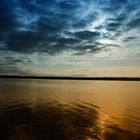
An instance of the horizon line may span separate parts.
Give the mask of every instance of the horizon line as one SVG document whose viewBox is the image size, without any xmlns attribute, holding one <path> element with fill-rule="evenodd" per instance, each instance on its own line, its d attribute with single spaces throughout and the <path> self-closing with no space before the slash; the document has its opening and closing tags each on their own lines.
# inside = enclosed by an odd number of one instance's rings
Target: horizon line
<svg viewBox="0 0 140 140">
<path fill-rule="evenodd" d="M 9 79 L 7 78 L 12 79 L 46 79 L 50 80 L 48 79 L 52 80 L 50 79 L 55 80 L 55 79 L 58 80 L 113 80 L 128 81 L 140 81 L 140 77 L 110 77 L 112 76 L 104 77 L 93 77 L 77 76 L 39 76 L 23 75 L 0 75 L 0 78 Z"/>
</svg>

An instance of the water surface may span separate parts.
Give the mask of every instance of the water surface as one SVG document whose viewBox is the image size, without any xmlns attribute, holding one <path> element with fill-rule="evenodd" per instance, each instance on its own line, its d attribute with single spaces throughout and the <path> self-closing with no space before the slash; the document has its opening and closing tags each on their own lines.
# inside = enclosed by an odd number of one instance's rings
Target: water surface
<svg viewBox="0 0 140 140">
<path fill-rule="evenodd" d="M 139 140 L 140 138 L 140 82 L 128 81 L 88 81 L 46 80 L 7 80 L 1 79 L 0 82 L 0 140 Z"/>
</svg>

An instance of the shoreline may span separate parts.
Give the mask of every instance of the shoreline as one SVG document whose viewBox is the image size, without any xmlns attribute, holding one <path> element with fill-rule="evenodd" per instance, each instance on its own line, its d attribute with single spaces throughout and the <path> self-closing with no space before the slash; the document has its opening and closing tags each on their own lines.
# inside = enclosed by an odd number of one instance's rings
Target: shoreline
<svg viewBox="0 0 140 140">
<path fill-rule="evenodd" d="M 39 79 L 54 80 L 102 80 L 117 81 L 140 81 L 140 77 L 78 77 L 62 76 L 18 76 L 12 75 L 8 76 L 6 75 L 2 75 L 1 74 L 0 79 Z"/>
</svg>

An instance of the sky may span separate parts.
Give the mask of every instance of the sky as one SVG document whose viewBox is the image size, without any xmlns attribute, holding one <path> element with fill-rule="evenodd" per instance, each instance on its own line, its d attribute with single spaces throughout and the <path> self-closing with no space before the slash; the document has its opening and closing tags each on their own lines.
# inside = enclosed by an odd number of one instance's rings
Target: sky
<svg viewBox="0 0 140 140">
<path fill-rule="evenodd" d="M 0 0 L 0 75 L 24 75 L 47 76 L 97 76 L 119 76 L 140 77 L 140 0 Z"/>
</svg>

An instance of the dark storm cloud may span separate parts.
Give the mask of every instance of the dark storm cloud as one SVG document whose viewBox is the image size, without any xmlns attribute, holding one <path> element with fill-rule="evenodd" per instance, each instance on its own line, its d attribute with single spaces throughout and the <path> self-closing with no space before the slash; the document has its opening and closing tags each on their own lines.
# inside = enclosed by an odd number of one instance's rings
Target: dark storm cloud
<svg viewBox="0 0 140 140">
<path fill-rule="evenodd" d="M 108 17 L 105 25 L 107 30 L 109 31 L 109 37 L 111 37 L 110 35 L 115 36 L 120 36 L 126 32 L 127 31 L 129 31 L 139 27 L 140 11 L 140 1 L 138 0 L 109 0 L 106 2 L 103 0 L 102 3 L 103 7 L 102 5 L 101 8 L 104 13 L 108 13 Z M 104 3 L 106 4 L 103 4 Z"/>
<path fill-rule="evenodd" d="M 31 53 L 35 51 L 36 47 L 37 46 L 39 45 L 37 44 L 43 40 L 43 36 L 42 35 L 38 35 L 38 33 L 37 32 L 27 31 L 17 31 L 19 32 L 14 32 L 10 34 L 9 35 L 6 41 L 6 42 L 8 49 L 16 52 L 27 53 Z"/>
<path fill-rule="evenodd" d="M 138 0 L 106 0 L 108 1 L 104 0 L 101 0 L 102 7 L 101 5 L 101 7 L 105 12 L 114 13 L 117 15 L 119 13 L 123 10 L 124 10 L 126 11 L 122 13 L 129 14 L 127 13 L 129 10 L 129 13 L 135 11 L 136 9 L 140 9 L 139 8 L 140 1 Z"/>
<path fill-rule="evenodd" d="M 109 45 L 96 43 L 101 39 L 114 39 L 122 35 L 126 31 L 138 29 L 140 25 L 140 0 L 102 0 L 98 1 L 90 0 L 87 1 L 83 0 L 1 0 L 0 3 L 0 50 L 12 51 L 13 53 L 22 54 L 31 54 L 41 52 L 52 55 L 60 53 L 70 50 L 76 51 L 75 55 L 76 54 L 97 53 L 95 52 L 104 51 Z M 100 23 L 99 21 L 103 19 L 105 17 L 105 21 Z M 23 63 L 20 59 L 18 63 Z M 14 59 L 10 60 L 16 63 Z M 107 32 L 103 32 L 104 29 Z M 10 62 L 7 60 L 8 64 Z"/>
<path fill-rule="evenodd" d="M 60 51 L 58 52 L 64 51 L 68 49 L 73 49 L 77 50 L 78 49 L 72 46 L 78 46 L 81 40 L 88 42 L 92 37 L 94 40 L 99 38 L 100 34 L 99 32 L 93 32 L 86 29 L 80 31 L 76 31 L 76 29 L 87 27 L 92 22 L 99 18 L 99 12 L 95 12 L 94 7 L 92 10 L 89 6 L 92 1 L 87 2 L 80 0 L 54 0 L 50 1 L 44 0 L 17 0 L 13 1 L 7 0 L 6 1 L 2 0 L 0 5 L 1 5 L 0 9 L 1 13 L 0 18 L 0 29 L 2 33 L 1 37 L 3 40 L 7 49 L 11 50 L 15 52 L 26 53 L 32 53 L 40 51 L 50 52 L 54 52 Z M 110 8 L 111 12 L 115 12 L 112 8 L 118 9 L 119 7 L 132 5 L 129 3 L 136 4 L 137 1 L 132 2 L 125 0 L 111 0 L 106 2 L 102 0 L 100 4 L 102 8 L 106 10 L 106 7 Z M 124 20 L 125 20 L 125 16 L 121 18 L 119 14 L 114 20 L 117 21 L 107 22 L 106 27 L 108 31 L 117 32 L 122 25 Z M 133 25 L 139 26 L 139 18 L 128 22 L 127 26 L 135 26 Z M 64 31 L 70 31 L 73 30 L 73 38 L 69 37 L 69 35 Z M 86 16 L 86 8 L 90 9 Z M 119 12 L 120 8 L 118 11 Z M 81 18 L 80 16 L 81 13 Z"/>
<path fill-rule="evenodd" d="M 14 7 L 13 3 L 12 3 L 9 1 L 5 0 L 5 1 L 3 0 L 1 1 L 0 2 L 0 41 L 3 41 L 5 37 L 5 35 L 17 28 L 19 23 L 17 21 L 16 23 L 16 18 L 14 12 L 14 8 L 12 7 Z"/>
<path fill-rule="evenodd" d="M 75 32 L 75 36 L 80 39 L 85 40 L 91 39 L 92 38 L 96 38 L 97 40 L 97 38 L 100 34 L 98 32 L 84 31 L 78 31 L 80 32 Z"/>
<path fill-rule="evenodd" d="M 114 23 L 116 22 L 111 22 L 113 23 L 109 23 L 107 26 L 107 30 L 109 31 L 113 31 L 111 32 L 116 31 L 117 32 L 121 26 L 122 24 L 118 22 Z"/>
<path fill-rule="evenodd" d="M 135 28 L 139 28 L 140 30 L 140 17 L 131 21 L 127 24 L 128 29 Z"/>
<path fill-rule="evenodd" d="M 0 30 L 1 32 L 13 30 L 16 26 L 17 28 L 17 25 L 15 17 L 12 6 L 12 2 L 11 4 L 10 1 L 0 1 Z"/>
<path fill-rule="evenodd" d="M 97 20 L 98 14 L 97 12 L 93 11 L 92 13 L 88 13 L 90 14 L 85 17 L 87 18 L 81 19 L 73 24 L 73 27 L 76 28 L 80 29 L 83 28 L 88 27 L 86 26 L 90 25 L 90 23 L 96 20 Z"/>
<path fill-rule="evenodd" d="M 97 33 L 86 30 L 84 31 L 74 31 L 72 38 L 67 35 L 65 31 L 70 31 L 68 30 L 79 28 L 80 26 L 84 26 L 94 20 L 95 20 L 95 16 L 93 12 L 87 15 L 83 18 L 78 18 L 78 12 L 83 11 L 87 4 L 88 3 L 84 3 L 84 7 L 80 1 L 69 0 L 65 1 L 51 1 L 51 2 L 43 0 L 38 1 L 38 0 L 23 0 L 11 2 L 7 0 L 1 4 L 3 9 L 4 9 L 1 13 L 2 22 L 0 24 L 3 30 L 2 36 L 4 44 L 7 48 L 7 50 L 11 50 L 15 52 L 25 53 L 44 52 L 54 54 L 69 49 L 75 49 L 72 45 L 77 46 L 80 42 L 80 40 L 87 40 L 95 36 L 99 36 L 99 34 Z M 13 5 L 13 8 L 8 9 Z M 8 27 L 9 29 L 5 28 Z"/>
<path fill-rule="evenodd" d="M 71 0 L 64 0 L 66 1 L 61 1 L 59 2 L 59 6 L 63 9 L 70 10 L 68 9 L 72 9 L 72 10 L 76 8 L 79 8 L 79 1 Z"/>
</svg>

